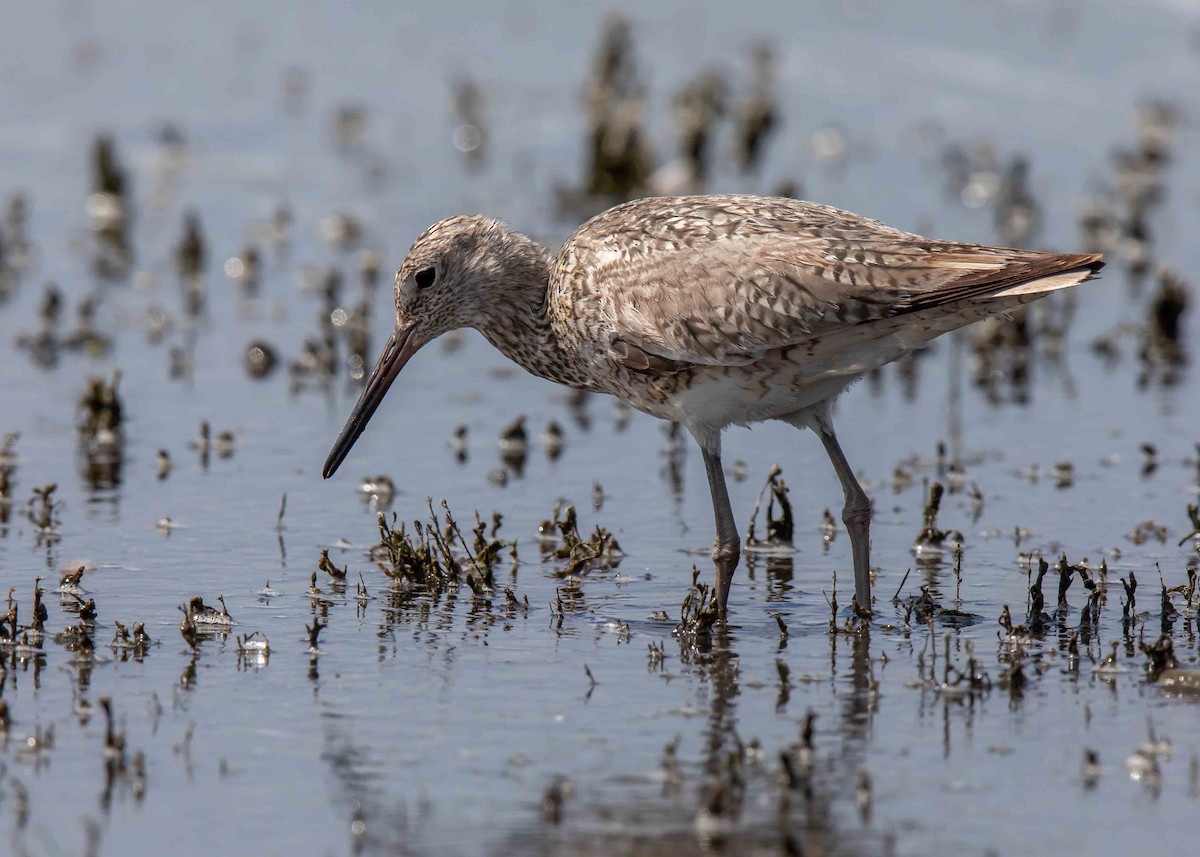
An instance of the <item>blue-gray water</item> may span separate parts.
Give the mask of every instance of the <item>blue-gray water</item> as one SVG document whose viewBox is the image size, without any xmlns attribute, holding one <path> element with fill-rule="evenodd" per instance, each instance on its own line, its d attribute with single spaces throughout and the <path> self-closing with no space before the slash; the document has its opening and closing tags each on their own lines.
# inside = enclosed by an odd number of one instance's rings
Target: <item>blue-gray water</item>
<svg viewBox="0 0 1200 857">
<path fill-rule="evenodd" d="M 331 248 L 319 225 L 337 211 L 357 216 L 384 269 L 373 297 L 371 360 L 390 328 L 390 274 L 417 233 L 439 216 L 490 212 L 554 245 L 576 224 L 555 216 L 555 188 L 578 184 L 584 160 L 581 96 L 604 16 L 555 4 L 463 5 L 105 4 L 67 3 L 11 10 L 0 40 L 0 197 L 28 193 L 33 260 L 0 313 L 0 432 L 20 432 L 10 522 L 0 532 L 0 576 L 28 618 L 35 575 L 52 591 L 62 566 L 88 559 L 83 585 L 98 605 L 94 664 L 48 640 L 38 661 L 10 657 L 2 694 L 12 721 L 0 758 L 0 850 L 16 854 L 85 853 L 92 822 L 100 853 L 346 854 L 623 853 L 702 850 L 694 825 L 708 769 L 737 736 L 763 745 L 726 853 L 778 850 L 779 758 L 807 709 L 817 713 L 815 797 L 792 796 L 791 825 L 812 853 L 1185 853 L 1195 840 L 1195 705 L 1147 684 L 1138 652 L 1111 683 L 1091 671 L 1121 636 L 1119 577 L 1138 573 L 1147 644 L 1159 635 L 1157 562 L 1170 586 L 1183 583 L 1193 550 L 1185 507 L 1196 499 L 1196 377 L 1186 366 L 1176 386 L 1139 385 L 1136 336 L 1111 366 L 1089 347 L 1099 333 L 1144 320 L 1156 275 L 1138 293 L 1116 257 L 1100 281 L 1079 289 L 1062 361 L 1036 360 L 1025 404 L 991 403 L 973 383 L 967 341 L 945 339 L 919 361 L 912 391 L 894 367 L 849 391 L 835 413 L 845 450 L 873 494 L 879 611 L 868 641 L 829 637 L 825 598 L 835 569 L 844 605 L 851 581 L 845 533 L 823 549 L 821 511 L 840 508 L 841 492 L 816 439 L 774 424 L 727 435 L 726 466 L 744 460 L 749 475 L 730 489 L 743 522 L 772 462 L 782 464 L 798 519 L 791 577 L 741 568 L 732 595 L 736 627 L 708 653 L 692 653 L 670 635 L 695 562 L 707 579 L 712 516 L 699 455 L 688 449 L 678 495 L 667 477 L 665 426 L 635 413 L 622 431 L 614 401 L 590 399 L 586 431 L 566 406 L 566 391 L 519 373 L 472 333 L 457 351 L 434 344 L 413 360 L 335 480 L 321 482 L 319 468 L 357 393 L 344 370 L 328 390 L 291 390 L 287 365 L 319 331 L 323 302 L 308 285 L 330 266 L 344 272 L 346 303 L 358 300 L 357 253 Z M 770 191 L 786 178 L 802 181 L 804 196 L 945 238 L 998 242 L 990 208 L 970 209 L 947 197 L 941 155 L 949 143 L 991 142 L 1001 163 L 1025 153 L 1044 222 L 1036 246 L 1077 250 L 1082 200 L 1110 176 L 1109 154 L 1133 143 L 1139 103 L 1166 98 L 1183 111 L 1163 203 L 1152 212 L 1153 260 L 1187 276 L 1198 260 L 1193 226 L 1200 197 L 1194 131 L 1197 16 L 1183 3 L 984 3 L 961 7 L 871 3 L 666 5 L 631 12 L 638 60 L 649 86 L 648 124 L 661 161 L 674 150 L 669 94 L 705 66 L 745 81 L 750 47 L 765 38 L 778 49 L 781 124 L 760 176 L 745 179 L 728 167 L 729 134 L 718 137 L 712 190 Z M 460 520 L 499 512 L 523 559 L 512 586 L 529 610 L 473 603 L 467 590 L 425 614 L 384 610 L 387 581 L 364 553 L 377 539 L 374 510 L 358 496 L 359 476 L 390 474 L 400 519 L 425 518 L 425 497 L 446 498 Z M 1110 564 L 1108 604 L 1076 677 L 1057 626 L 1031 648 L 1023 698 L 997 687 L 969 703 L 915 684 L 948 630 L 959 666 L 969 641 L 994 682 L 1000 675 L 995 618 L 1006 603 L 1023 618 L 1027 581 L 1017 553 L 1036 550 Z M 907 569 L 938 441 L 948 442 L 986 498 L 977 521 L 963 492 L 946 496 L 940 523 L 966 534 L 960 608 L 982 618 L 971 627 L 904 630 L 889 600 Z M 618 568 L 585 577 L 582 602 L 556 626 L 554 564 L 538 562 L 537 526 L 562 498 L 616 533 L 627 556 Z M 95 277 L 86 211 L 91 140 L 108 131 L 134 184 L 133 271 L 118 283 Z M 93 488 L 78 443 L 76 405 L 88 378 L 118 368 L 127 423 L 119 485 Z M 62 290 L 64 335 L 89 294 L 112 351 L 96 358 L 64 350 L 52 367 L 37 366 L 16 341 L 35 332 L 46 281 Z M 241 634 L 260 629 L 272 642 L 266 665 L 240 662 L 234 638 L 204 640 L 194 661 L 178 630 L 180 602 L 223 594 Z M 308 653 L 309 581 L 322 548 L 366 582 L 374 601 L 335 596 L 315 661 Z M 185 210 L 198 211 L 209 248 L 206 312 L 189 321 L 173 260 Z M 566 452 L 552 463 L 534 442 L 523 476 L 497 486 L 499 432 L 520 413 L 534 435 L 555 419 L 566 428 Z M 467 77 L 483 87 L 488 151 L 477 173 L 452 146 L 451 85 Z M 145 794 L 120 776 L 105 802 L 103 695 L 110 695 L 130 755 L 145 752 Z M 1151 724 L 1174 744 L 1157 791 L 1131 779 L 1125 765 Z M 62 536 L 47 547 L 22 511 L 34 488 L 57 482 Z M 253 242 L 264 251 L 260 292 L 248 298 L 221 266 Z M 139 662 L 109 649 L 115 622 L 143 621 L 156 643 Z M 368 122 L 361 146 L 335 146 L 332 117 L 342 105 L 362 105 Z M 850 141 L 846 164 L 833 169 L 814 158 L 809 139 L 831 123 Z M 242 351 L 255 338 L 272 343 L 285 364 L 263 381 L 246 377 Z M 237 438 L 229 459 L 190 449 L 202 419 Z M 940 571 L 913 570 L 905 594 L 928 582 L 951 607 L 955 588 L 949 560 Z M 558 825 L 544 818 L 542 795 L 560 773 L 574 784 Z M 294 215 L 286 253 L 260 237 L 280 204 Z M 683 782 L 664 792 L 663 747 L 677 738 Z M 1181 662 L 1195 661 L 1195 639 L 1181 615 L 1174 636 Z M 1166 542 L 1126 538 L 1145 519 L 1169 526 Z M 148 341 L 146 318 L 157 307 L 171 319 L 161 343 Z M 447 443 L 457 425 L 468 425 L 468 460 L 460 465 Z M 51 633 L 78 620 L 49 592 Z M 1085 748 L 1097 750 L 1103 770 L 1090 790 L 1082 773 Z M 25 737 L 54 726 L 53 748 L 24 753 Z M 159 139 L 169 121 L 187 142 L 172 160 Z M 855 805 L 861 770 L 873 783 L 869 819 Z M 184 348 L 193 370 L 171 377 L 170 348 Z M 794 688 L 782 706 L 776 660 L 787 663 Z M 1051 468 L 1072 461 L 1074 486 L 1056 488 Z M 1156 444 L 1159 469 L 1144 476 L 1141 443 Z M 308 83 L 290 103 L 283 90 L 289 68 Z M 1067 625 L 1075 628 L 1084 596 L 1076 580 Z M 891 487 L 901 461 L 915 479 L 908 489 Z M 160 447 L 175 463 L 166 479 L 156 478 Z M 773 612 L 782 613 L 791 635 L 782 651 Z M 650 643 L 666 651 L 661 669 L 647 662 Z"/>
</svg>

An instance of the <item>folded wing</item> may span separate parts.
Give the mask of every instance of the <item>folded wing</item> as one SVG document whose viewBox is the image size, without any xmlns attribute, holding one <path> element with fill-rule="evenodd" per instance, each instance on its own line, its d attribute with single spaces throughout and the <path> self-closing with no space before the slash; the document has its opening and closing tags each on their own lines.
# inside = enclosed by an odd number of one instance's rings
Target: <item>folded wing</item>
<svg viewBox="0 0 1200 857">
<path fill-rule="evenodd" d="M 1010 296 L 1013 308 L 1041 293 L 1082 282 L 1103 265 L 1098 255 L 1056 254 L 929 240 L 850 213 L 808 203 L 752 197 L 727 197 L 716 203 L 704 198 L 641 200 L 623 208 L 642 206 L 636 234 L 592 220 L 573 239 L 574 263 L 590 267 L 590 281 L 604 285 L 594 292 L 612 326 L 614 355 L 634 369 L 666 371 L 686 364 L 746 365 L 774 350 L 848 334 L 848 328 L 859 328 L 913 313 L 951 317 L 960 304 L 964 323 L 986 316 L 979 304 L 996 304 L 992 312 L 1005 310 Z M 628 214 L 618 207 L 613 223 L 629 223 Z M 898 325 L 882 324 L 877 332 L 882 335 Z M 871 334 L 857 329 L 853 338 Z"/>
</svg>

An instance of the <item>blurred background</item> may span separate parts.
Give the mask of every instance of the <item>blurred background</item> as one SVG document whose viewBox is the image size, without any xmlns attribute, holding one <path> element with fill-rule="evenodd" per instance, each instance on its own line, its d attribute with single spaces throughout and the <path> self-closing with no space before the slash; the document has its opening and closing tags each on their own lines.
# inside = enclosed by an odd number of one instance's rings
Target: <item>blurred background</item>
<svg viewBox="0 0 1200 857">
<path fill-rule="evenodd" d="M 68 3 L 12 6 L 0 31 L 0 426 L 0 579 L 21 607 L 0 691 L 9 739 L 0 752 L 0 839 L 13 854 L 112 853 L 168 842 L 173 853 L 685 853 L 725 848 L 730 853 L 1003 853 L 1019 847 L 1115 853 L 1146 842 L 1187 847 L 1196 788 L 1194 708 L 1147 685 L 1137 644 L 1160 633 L 1156 562 L 1172 587 L 1196 569 L 1187 510 L 1196 497 L 1196 393 L 1187 326 L 1200 190 L 1193 123 L 1200 61 L 1200 9 L 1182 0 L 931 3 L 667 3 L 575 9 L 560 3 Z M 524 376 L 469 331 L 428 348 L 411 364 L 337 478 L 322 484 L 318 469 L 391 327 L 391 279 L 409 244 L 432 221 L 458 213 L 490 213 L 555 248 L 585 218 L 631 196 L 713 191 L 785 194 L 846 208 L 932 237 L 1107 255 L 1103 278 L 1018 319 L 975 327 L 858 384 L 837 409 L 842 442 L 873 496 L 880 600 L 907 583 L 971 618 L 908 633 L 903 606 L 885 608 L 867 648 L 828 634 L 833 570 L 848 600 L 849 546 L 821 521 L 842 495 L 815 440 L 778 425 L 726 437 L 736 516 L 746 520 L 774 462 L 791 485 L 795 545 L 746 562 L 733 592 L 740 622 L 731 637 L 701 646 L 671 633 L 695 563 L 707 580 L 711 514 L 700 458 L 662 423 Z M 1084 677 L 1061 670 L 1078 615 L 1030 647 L 1028 694 L 954 704 L 935 694 L 925 658 L 950 634 L 959 665 L 976 644 L 994 680 L 1013 665 L 994 643 L 1001 606 L 1026 604 L 1033 556 L 1112 565 L 1105 630 L 1083 641 Z M 464 526 L 501 512 L 522 564 L 502 582 L 531 605 L 516 613 L 442 595 L 397 596 L 370 556 L 380 512 L 425 521 L 427 496 L 446 499 Z M 571 502 L 584 532 L 603 524 L 626 551 L 621 565 L 578 576 L 539 554 L 538 526 Z M 942 522 L 965 535 L 961 581 L 948 554 L 916 565 L 911 548 L 932 479 L 948 482 Z M 779 751 L 797 740 L 806 710 L 817 714 L 821 783 L 780 794 Z M 223 596 L 237 624 L 196 642 L 178 634 L 180 603 Z M 1154 753 L 1154 787 L 1123 763 L 1148 735 L 1176 737 L 1175 758 Z M 35 576 L 49 592 L 44 644 L 15 638 L 30 616 Z M 755 737 L 761 749 L 731 799 L 723 756 Z M 1140 575 L 1144 626 L 1121 624 L 1121 575 Z M 1086 677 L 1112 643 L 1138 664 L 1108 683 Z M 333 590 L 318 564 L 321 549 L 349 571 L 351 592 Z M 270 658 L 248 658 L 235 637 L 260 629 L 271 640 Z M 125 647 L 116 623 L 143 622 L 153 645 Z M 529 454 L 498 449 L 523 417 Z M 1090 786 L 1080 767 L 1091 750 L 1106 766 Z M 84 567 L 79 598 L 58 579 Z M 119 753 L 101 708 L 111 696 Z M 327 621 L 315 656 L 306 627 Z M 781 648 L 776 612 L 792 631 Z"/>
</svg>

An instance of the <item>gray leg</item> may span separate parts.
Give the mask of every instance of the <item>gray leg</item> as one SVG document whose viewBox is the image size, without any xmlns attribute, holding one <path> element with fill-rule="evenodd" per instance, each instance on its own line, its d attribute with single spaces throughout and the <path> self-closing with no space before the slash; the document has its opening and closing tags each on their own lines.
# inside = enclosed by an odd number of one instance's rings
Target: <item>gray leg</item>
<svg viewBox="0 0 1200 857">
<path fill-rule="evenodd" d="M 851 542 L 855 581 L 855 593 L 860 608 L 871 611 L 869 564 L 870 541 L 869 532 L 871 513 L 870 501 L 855 476 L 842 451 L 829 418 L 815 420 L 812 426 L 820 438 L 842 485 L 845 498 L 842 517 Z"/>
<path fill-rule="evenodd" d="M 719 439 L 711 450 L 709 444 L 700 443 L 706 469 L 713 503 L 716 526 L 716 537 L 712 554 L 716 570 L 716 590 L 721 619 L 726 617 L 728 598 L 733 576 L 740 557 L 740 538 L 734 518 L 721 465 Z"/>
</svg>

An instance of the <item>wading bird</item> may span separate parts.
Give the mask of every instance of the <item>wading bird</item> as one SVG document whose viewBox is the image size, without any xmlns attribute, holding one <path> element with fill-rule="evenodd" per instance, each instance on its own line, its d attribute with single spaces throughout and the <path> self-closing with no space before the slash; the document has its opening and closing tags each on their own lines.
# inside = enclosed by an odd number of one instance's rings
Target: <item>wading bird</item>
<svg viewBox="0 0 1200 857">
<path fill-rule="evenodd" d="M 1056 254 L 933 240 L 894 229 L 878 221 L 811 202 L 743 195 L 643 198 L 616 206 L 579 227 L 552 258 L 540 244 L 487 216 L 457 216 L 433 224 L 414 243 L 395 277 L 396 327 L 322 470 L 326 479 L 335 473 L 402 368 L 421 347 L 451 329 L 474 328 L 510 359 L 535 375 L 577 388 L 613 394 L 645 413 L 685 425 L 702 450 L 716 520 L 715 589 L 722 618 L 741 548 L 719 456 L 724 427 L 775 419 L 816 432 L 844 489 L 843 519 L 850 537 L 858 607 L 870 611 L 869 538 L 870 504 L 839 445 L 831 420 L 831 403 L 856 379 L 952 330 L 1086 281 L 1103 266 L 1100 255 Z"/>
</svg>

